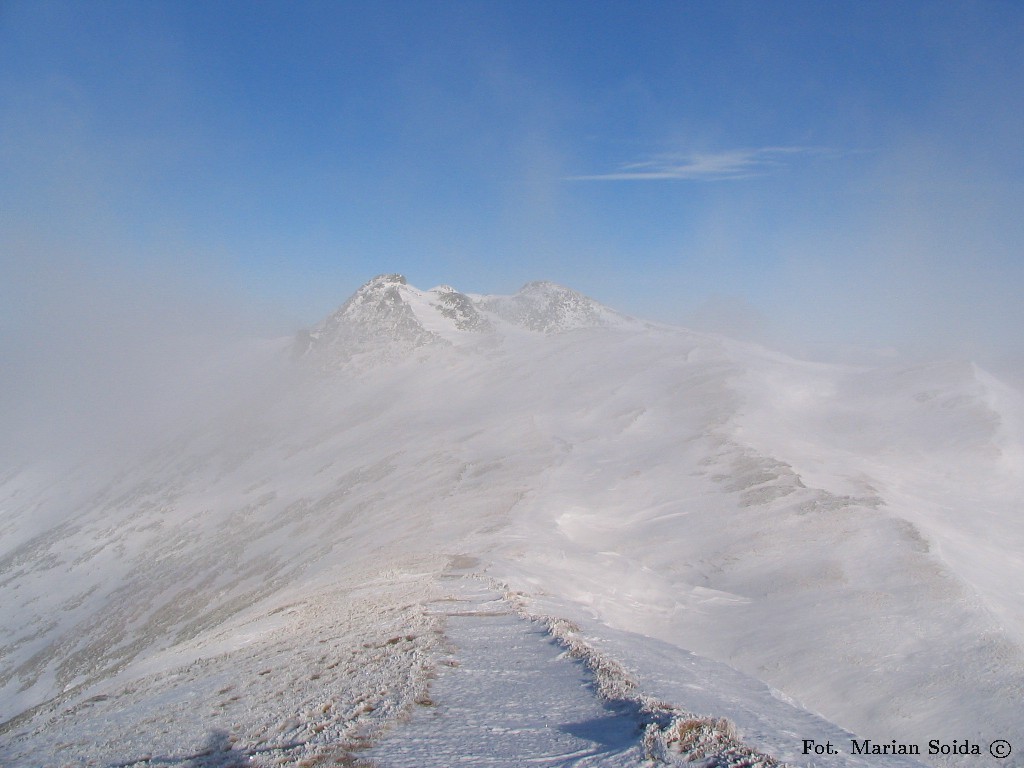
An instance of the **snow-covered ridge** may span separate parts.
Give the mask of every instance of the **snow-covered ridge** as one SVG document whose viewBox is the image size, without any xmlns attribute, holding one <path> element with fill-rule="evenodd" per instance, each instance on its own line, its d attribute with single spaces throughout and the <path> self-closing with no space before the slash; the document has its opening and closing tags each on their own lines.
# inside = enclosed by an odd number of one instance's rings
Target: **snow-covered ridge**
<svg viewBox="0 0 1024 768">
<path fill-rule="evenodd" d="M 123 764 L 146 742 L 166 756 L 188 756 L 225 733 L 258 764 L 318 750 L 336 737 L 354 740 L 384 724 L 366 721 L 413 705 L 427 683 L 404 664 L 429 669 L 444 642 L 427 606 L 440 595 L 450 553 L 464 553 L 474 572 L 524 594 L 535 612 L 586 627 L 589 643 L 634 675 L 639 690 L 689 712 L 736 722 L 743 743 L 794 764 L 809 764 L 788 714 L 765 715 L 767 690 L 873 742 L 1013 738 L 1024 679 L 1024 592 L 1021 394 L 967 363 L 857 367 L 805 363 L 756 346 L 634 321 L 560 286 L 535 282 L 512 297 L 475 296 L 444 285 L 424 292 L 392 274 L 371 281 L 313 331 L 300 349 L 316 373 L 269 348 L 250 374 L 263 388 L 235 398 L 221 414 L 183 426 L 182 435 L 109 467 L 93 462 L 53 475 L 35 466 L 0 472 L 0 764 Z M 165 734 L 137 736 L 156 723 L 169 723 Z"/>
</svg>

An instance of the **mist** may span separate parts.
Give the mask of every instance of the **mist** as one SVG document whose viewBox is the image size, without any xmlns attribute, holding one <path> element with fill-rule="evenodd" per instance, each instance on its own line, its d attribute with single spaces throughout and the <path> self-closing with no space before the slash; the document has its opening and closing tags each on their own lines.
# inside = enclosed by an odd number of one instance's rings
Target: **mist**
<svg viewBox="0 0 1024 768">
<path fill-rule="evenodd" d="M 968 360 L 1019 382 L 1024 374 L 1024 307 L 1019 298 L 1024 276 L 1020 247 L 1024 237 L 1018 204 L 1024 192 L 1008 171 L 976 155 L 958 155 L 951 147 L 910 135 L 893 147 L 817 169 L 818 176 L 790 182 L 793 194 L 780 200 L 779 183 L 763 180 L 761 189 L 717 189 L 703 195 L 690 239 L 670 245 L 677 251 L 672 271 L 657 273 L 660 285 L 676 285 L 676 296 L 649 298 L 653 285 L 622 276 L 631 294 L 623 300 L 629 311 L 649 313 L 656 319 L 742 338 L 809 359 L 882 362 L 895 356 L 908 361 L 944 359 Z M 843 195 L 835 195 L 836 176 L 845 176 Z"/>
<path fill-rule="evenodd" d="M 102 457 L 117 462 L 202 424 L 229 408 L 249 401 L 273 380 L 282 348 L 288 344 L 289 332 L 282 322 L 276 327 L 259 314 L 260 304 L 229 291 L 205 274 L 205 283 L 168 265 L 146 267 L 126 259 L 91 253 L 88 245 L 77 251 L 24 241 L 6 245 L 9 261 L 2 294 L 4 334 L 0 340 L 0 455 L 7 464 L 43 460 L 61 465 Z"/>
</svg>

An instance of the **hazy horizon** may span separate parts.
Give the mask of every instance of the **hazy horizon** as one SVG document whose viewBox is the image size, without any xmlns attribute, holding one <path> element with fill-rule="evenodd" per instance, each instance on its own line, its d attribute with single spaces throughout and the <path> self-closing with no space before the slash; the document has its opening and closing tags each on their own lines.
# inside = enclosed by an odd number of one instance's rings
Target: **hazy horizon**
<svg viewBox="0 0 1024 768">
<path fill-rule="evenodd" d="M 422 289 L 447 282 L 466 292 L 508 294 L 529 280 L 550 279 L 636 317 L 739 336 L 812 359 L 971 359 L 1020 384 L 1024 379 L 1024 226 L 1019 215 L 1024 177 L 1024 63 L 1018 54 L 1024 11 L 1014 3 L 794 4 L 773 7 L 751 2 L 673 4 L 591 3 L 348 3 L 266 4 L 6 2 L 0 5 L 0 317 L 3 419 L 32 431 L 33 419 L 54 419 L 56 429 L 123 419 L 127 428 L 187 394 L 244 339 L 287 335 L 317 322 L 375 274 L 400 271 Z"/>
</svg>

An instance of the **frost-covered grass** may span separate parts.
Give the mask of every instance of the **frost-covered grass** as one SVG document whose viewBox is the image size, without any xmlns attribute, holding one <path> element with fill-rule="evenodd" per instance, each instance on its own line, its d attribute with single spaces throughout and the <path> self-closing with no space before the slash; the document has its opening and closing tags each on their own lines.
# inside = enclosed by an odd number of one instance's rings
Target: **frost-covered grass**
<svg viewBox="0 0 1024 768">
<path fill-rule="evenodd" d="M 378 580 L 360 588 L 325 590 L 234 620 L 198 643 L 193 641 L 79 694 L 57 697 L 6 729 L 4 765 L 108 765 L 139 766 L 160 764 L 277 766 L 351 763 L 373 738 L 426 694 L 435 655 L 443 644 L 440 622 L 422 609 L 433 592 L 429 580 L 420 577 L 396 582 Z"/>
<path fill-rule="evenodd" d="M 530 614 L 521 594 L 506 592 L 506 596 L 524 618 L 543 624 L 549 634 L 565 648 L 568 656 L 584 663 L 594 676 L 598 695 L 610 706 L 635 708 L 643 733 L 642 741 L 644 757 L 666 765 L 701 765 L 725 768 L 774 768 L 781 764 L 774 757 L 757 751 L 740 742 L 734 725 L 727 719 L 702 716 L 684 710 L 681 706 L 656 699 L 642 691 L 633 677 L 616 661 L 608 657 L 586 641 L 577 625 L 566 619 Z"/>
</svg>

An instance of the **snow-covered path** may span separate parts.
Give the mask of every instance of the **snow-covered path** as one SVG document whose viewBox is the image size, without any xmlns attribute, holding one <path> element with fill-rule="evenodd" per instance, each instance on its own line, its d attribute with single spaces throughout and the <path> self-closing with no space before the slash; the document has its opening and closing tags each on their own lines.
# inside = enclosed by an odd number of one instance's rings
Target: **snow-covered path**
<svg viewBox="0 0 1024 768">
<path fill-rule="evenodd" d="M 642 727 L 637 708 L 626 703 L 610 706 L 599 699 L 592 676 L 582 663 L 567 658 L 563 650 L 541 626 L 514 615 L 498 593 L 460 583 L 458 598 L 437 604 L 437 610 L 447 615 L 447 635 L 453 646 L 453 658 L 431 687 L 430 700 L 419 707 L 409 722 L 399 727 L 363 756 L 387 768 L 468 765 L 507 766 L 635 766 L 643 762 Z"/>
<path fill-rule="evenodd" d="M 542 605 L 515 592 L 500 591 L 478 571 L 476 558 L 456 557 L 441 578 L 443 596 L 432 599 L 428 613 L 443 620 L 446 649 L 433 665 L 436 677 L 406 720 L 397 722 L 367 750 L 358 752 L 359 763 L 379 768 L 449 768 L 456 765 L 505 766 L 555 766 L 575 768 L 696 764 L 721 768 L 771 768 L 781 758 L 787 765 L 856 768 L 885 764 L 886 768 L 913 768 L 922 765 L 911 758 L 890 755 L 883 758 L 851 755 L 846 747 L 853 735 L 780 698 L 763 684 L 725 666 L 652 641 L 603 627 L 599 636 L 557 616 L 561 611 L 534 613 Z M 840 747 L 825 763 L 800 752 L 804 737 Z M 632 670 L 619 663 L 628 657 Z"/>
</svg>

